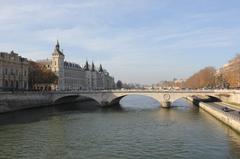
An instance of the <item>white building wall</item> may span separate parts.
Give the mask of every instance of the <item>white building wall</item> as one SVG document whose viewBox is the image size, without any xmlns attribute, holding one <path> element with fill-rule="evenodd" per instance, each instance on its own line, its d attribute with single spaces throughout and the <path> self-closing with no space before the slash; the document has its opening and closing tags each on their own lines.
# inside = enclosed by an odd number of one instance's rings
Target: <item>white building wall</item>
<svg viewBox="0 0 240 159">
<path fill-rule="evenodd" d="M 58 90 L 65 90 L 64 74 L 64 56 L 57 54 L 53 53 L 52 57 L 52 61 L 51 66 L 53 72 L 55 72 L 58 77 L 58 84 L 56 88 Z"/>
</svg>

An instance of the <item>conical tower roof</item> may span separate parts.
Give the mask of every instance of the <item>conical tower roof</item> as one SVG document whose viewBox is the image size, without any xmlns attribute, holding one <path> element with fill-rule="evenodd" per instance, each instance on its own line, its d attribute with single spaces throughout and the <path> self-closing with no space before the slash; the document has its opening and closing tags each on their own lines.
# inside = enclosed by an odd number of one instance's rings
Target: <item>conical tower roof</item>
<svg viewBox="0 0 240 159">
<path fill-rule="evenodd" d="M 86 71 L 89 71 L 89 65 L 87 60 L 86 63 L 84 67 L 85 72 Z"/>
<path fill-rule="evenodd" d="M 93 62 L 92 63 L 91 71 L 95 71 L 95 66 Z"/>
<path fill-rule="evenodd" d="M 99 72 L 103 72 L 103 69 L 101 64 L 100 63 Z"/>
<path fill-rule="evenodd" d="M 55 55 L 58 54 L 56 55 L 60 55 L 64 56 L 63 52 L 61 50 L 60 52 L 60 47 L 58 39 L 57 41 L 57 45 L 56 43 L 55 48 L 53 54 Z"/>
</svg>

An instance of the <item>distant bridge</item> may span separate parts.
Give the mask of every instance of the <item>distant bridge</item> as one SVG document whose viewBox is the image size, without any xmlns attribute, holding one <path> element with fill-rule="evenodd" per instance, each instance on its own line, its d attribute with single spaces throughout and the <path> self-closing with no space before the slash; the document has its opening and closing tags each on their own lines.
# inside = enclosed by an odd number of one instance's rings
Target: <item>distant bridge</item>
<svg viewBox="0 0 240 159">
<path fill-rule="evenodd" d="M 131 95 L 141 95 L 151 97 L 156 100 L 160 103 L 162 107 L 170 107 L 172 103 L 178 99 L 185 98 L 191 96 L 208 96 L 231 101 L 231 102 L 240 103 L 240 91 L 232 90 L 166 90 L 168 91 L 162 90 L 103 90 L 99 91 L 89 91 L 67 92 L 56 92 L 52 93 L 52 99 L 51 99 L 53 103 L 56 103 L 61 100 L 62 101 L 66 100 L 70 98 L 73 100 L 78 98 L 81 97 L 85 97 L 90 98 L 94 100 L 103 106 L 108 105 L 118 104 L 121 99 L 126 96 Z"/>
</svg>

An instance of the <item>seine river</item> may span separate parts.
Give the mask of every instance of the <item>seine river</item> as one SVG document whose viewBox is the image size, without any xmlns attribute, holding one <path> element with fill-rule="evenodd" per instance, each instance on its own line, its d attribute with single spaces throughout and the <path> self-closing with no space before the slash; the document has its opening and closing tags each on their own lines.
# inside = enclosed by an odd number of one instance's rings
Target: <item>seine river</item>
<svg viewBox="0 0 240 159">
<path fill-rule="evenodd" d="M 177 158 L 200 159 L 240 159 L 240 134 L 238 134 L 205 112 L 183 100 L 175 101 L 173 109 L 162 109 L 157 102 L 149 98 L 137 96 L 131 96 L 123 99 L 121 102 L 123 109 L 115 110 L 85 110 L 86 107 L 90 107 L 91 105 L 72 104 L 55 107 L 34 109 L 5 114 L 0 115 L 0 158 L 6 159 L 9 158 L 40 159 L 44 158 L 55 159 L 139 159 L 166 159 Z"/>
</svg>

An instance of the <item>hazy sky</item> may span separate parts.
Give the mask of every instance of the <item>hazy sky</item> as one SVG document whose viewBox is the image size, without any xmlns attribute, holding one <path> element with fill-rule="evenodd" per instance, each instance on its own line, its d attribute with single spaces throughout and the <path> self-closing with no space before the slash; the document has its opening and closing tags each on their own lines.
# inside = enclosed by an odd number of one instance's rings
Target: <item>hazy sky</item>
<svg viewBox="0 0 240 159">
<path fill-rule="evenodd" d="M 61 46 L 64 51 L 66 60 L 78 63 L 83 65 L 86 59 L 95 61 L 96 65 L 102 63 L 105 68 L 114 76 L 116 80 L 120 79 L 125 82 L 152 83 L 175 78 L 185 78 L 202 68 L 210 65 L 215 67 L 219 67 L 235 56 L 240 50 L 240 0 L 51 0 L 21 0 L 0 0 L 0 51 L 11 51 L 12 49 L 24 56 L 35 60 L 50 57 L 57 39 L 59 40 Z"/>
</svg>

